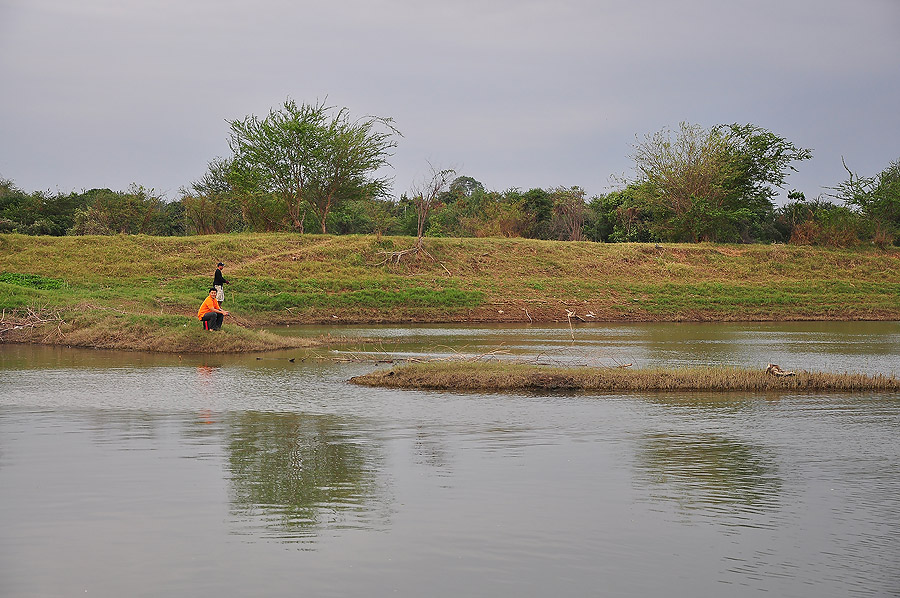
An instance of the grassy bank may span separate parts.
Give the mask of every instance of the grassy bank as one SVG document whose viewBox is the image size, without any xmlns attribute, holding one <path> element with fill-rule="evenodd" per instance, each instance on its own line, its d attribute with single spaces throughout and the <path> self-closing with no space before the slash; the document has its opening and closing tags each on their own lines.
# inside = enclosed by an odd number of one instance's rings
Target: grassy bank
<svg viewBox="0 0 900 598">
<path fill-rule="evenodd" d="M 193 315 L 209 289 L 215 262 L 225 261 L 228 284 L 225 308 L 232 312 L 224 335 L 272 324 L 302 323 L 431 322 L 706 321 L 900 319 L 900 252 L 892 249 L 831 249 L 777 245 L 669 245 L 570 243 L 519 239 L 425 239 L 429 256 L 407 256 L 395 263 L 391 254 L 412 247 L 413 238 L 274 234 L 243 234 L 188 237 L 37 237 L 0 234 L 0 306 L 8 323 L 29 309 L 59 314 L 64 325 L 50 324 L 3 331 L 2 339 L 40 341 L 55 329 L 57 340 L 89 329 L 95 337 L 127 335 L 133 327 L 104 317 L 113 314 L 134 318 L 176 318 L 151 320 L 144 330 L 165 330 L 156 346 L 166 346 L 169 334 L 186 327 L 188 337 L 181 344 L 206 351 L 206 342 Z M 123 339 L 125 347 L 138 341 Z M 250 344 L 265 345 L 262 338 Z"/>
<path fill-rule="evenodd" d="M 752 391 L 757 392 L 780 391 L 858 391 L 869 390 L 892 391 L 900 390 L 900 379 L 893 377 L 807 372 L 801 371 L 792 376 L 778 377 L 768 375 L 765 371 L 718 367 L 672 369 L 560 368 L 517 363 L 483 362 L 432 362 L 408 364 L 353 378 L 351 382 L 362 385 L 414 389 L 499 391 L 530 390 L 619 392 L 642 391 Z"/>
<path fill-rule="evenodd" d="M 208 332 L 203 330 L 195 317 L 178 315 L 156 315 L 120 312 L 95 308 L 57 311 L 47 309 L 4 312 L 0 322 L 0 342 L 36 343 L 91 348 L 178 353 L 221 353 L 267 351 L 280 349 L 317 347 L 359 342 L 358 339 L 348 339 L 338 336 L 304 338 L 276 335 L 267 331 L 238 326 L 226 326 L 220 331 Z"/>
</svg>

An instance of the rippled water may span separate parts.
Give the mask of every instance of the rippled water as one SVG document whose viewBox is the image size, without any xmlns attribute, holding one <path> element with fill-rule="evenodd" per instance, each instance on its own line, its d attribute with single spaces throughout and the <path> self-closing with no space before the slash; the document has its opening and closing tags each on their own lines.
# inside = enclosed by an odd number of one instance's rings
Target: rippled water
<svg viewBox="0 0 900 598">
<path fill-rule="evenodd" d="M 166 356 L 0 345 L 0 596 L 359 596 L 586 596 L 750 596 L 900 596 L 900 400 L 896 394 L 765 395 L 680 393 L 617 395 L 486 394 L 365 389 L 345 381 L 378 365 L 332 359 L 487 353 L 564 363 L 656 365 L 706 363 L 757 366 L 773 361 L 787 368 L 897 373 L 900 369 L 900 325 L 890 324 L 669 325 L 446 328 L 442 327 L 342 329 L 339 333 L 385 340 L 336 354 L 291 352 L 229 357 Z"/>
</svg>

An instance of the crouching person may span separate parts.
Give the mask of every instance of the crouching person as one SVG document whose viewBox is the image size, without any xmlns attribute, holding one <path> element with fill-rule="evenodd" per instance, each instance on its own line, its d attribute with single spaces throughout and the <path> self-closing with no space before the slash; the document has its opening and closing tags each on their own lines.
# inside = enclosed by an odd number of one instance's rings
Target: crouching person
<svg viewBox="0 0 900 598">
<path fill-rule="evenodd" d="M 222 310 L 216 298 L 217 290 L 213 288 L 209 290 L 209 295 L 204 301 L 198 311 L 198 317 L 206 330 L 220 330 L 225 316 L 230 314 L 228 311 Z"/>
</svg>

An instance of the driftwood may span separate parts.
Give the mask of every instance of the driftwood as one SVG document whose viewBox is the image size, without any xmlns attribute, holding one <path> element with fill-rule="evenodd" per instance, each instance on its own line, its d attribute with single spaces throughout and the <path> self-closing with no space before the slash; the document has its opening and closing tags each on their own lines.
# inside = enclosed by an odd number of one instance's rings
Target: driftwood
<svg viewBox="0 0 900 598">
<path fill-rule="evenodd" d="M 378 253 L 386 257 L 376 265 L 378 266 L 383 265 L 389 262 L 391 263 L 398 264 L 402 258 L 408 255 L 416 255 L 421 251 L 424 253 L 428 253 L 418 247 L 418 245 L 405 250 L 390 252 L 382 251 Z"/>
<path fill-rule="evenodd" d="M 766 369 L 766 374 L 777 377 L 795 376 L 797 374 L 792 371 L 785 371 L 781 369 L 779 365 L 775 364 L 769 363 Z"/>
<path fill-rule="evenodd" d="M 439 264 L 443 269 L 448 277 L 452 275 L 444 263 L 437 260 L 422 246 L 420 242 L 411 248 L 403 250 L 390 252 L 386 251 L 380 251 L 379 254 L 385 256 L 383 260 L 375 265 L 380 266 L 388 263 L 399 264 L 402 258 L 408 255 L 423 255 L 429 258 L 434 262 Z"/>
<path fill-rule="evenodd" d="M 48 324 L 57 324 L 57 332 L 61 333 L 61 327 L 64 322 L 61 316 L 58 312 L 51 312 L 47 309 L 39 308 L 27 307 L 24 314 L 20 314 L 12 313 L 8 314 L 4 309 L 0 317 L 0 340 L 3 340 L 4 333 L 27 328 L 31 329 Z M 52 332 L 47 338 L 53 334 Z"/>
</svg>

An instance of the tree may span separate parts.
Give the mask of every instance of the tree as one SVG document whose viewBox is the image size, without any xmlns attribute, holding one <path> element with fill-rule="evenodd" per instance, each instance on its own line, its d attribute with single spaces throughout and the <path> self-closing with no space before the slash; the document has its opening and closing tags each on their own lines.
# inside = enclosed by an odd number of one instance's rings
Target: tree
<svg viewBox="0 0 900 598">
<path fill-rule="evenodd" d="M 397 145 L 392 135 L 399 134 L 389 118 L 367 117 L 354 121 L 350 120 L 348 111 L 344 107 L 328 124 L 318 167 L 314 174 L 311 198 L 309 203 L 321 221 L 321 233 L 326 233 L 326 218 L 337 200 L 385 197 L 390 187 L 390 179 L 369 176 L 388 164 L 389 151 Z"/>
<path fill-rule="evenodd" d="M 229 144 L 234 156 L 228 180 L 234 190 L 244 193 L 271 193 L 283 206 L 287 220 L 296 230 L 302 230 L 304 213 L 307 206 L 317 215 L 324 234 L 328 215 L 336 203 L 345 199 L 382 196 L 389 189 L 389 180 L 372 174 L 388 164 L 391 149 L 397 146 L 393 136 L 399 134 L 391 119 L 371 116 L 352 121 L 346 108 L 336 111 L 323 103 L 298 105 L 289 98 L 279 110 L 272 109 L 264 120 L 252 115 L 241 120 L 229 121 L 230 130 Z"/>
<path fill-rule="evenodd" d="M 844 247 L 856 245 L 869 234 L 867 224 L 859 213 L 843 205 L 838 205 L 822 199 L 806 200 L 803 193 L 792 191 L 789 195 L 790 202 L 775 210 L 773 226 L 780 240 L 799 245 L 814 245 Z"/>
<path fill-rule="evenodd" d="M 811 150 L 799 147 L 769 131 L 751 124 L 742 125 L 736 124 L 718 125 L 713 128 L 713 133 L 723 136 L 728 142 L 730 158 L 730 167 L 727 171 L 733 178 L 726 180 L 726 187 L 745 201 L 771 202 L 777 194 L 774 188 L 783 188 L 789 171 L 797 171 L 792 163 L 813 158 Z"/>
<path fill-rule="evenodd" d="M 87 208 L 76 210 L 73 227 L 67 233 L 74 235 L 150 234 L 162 235 L 179 227 L 167 225 L 167 203 L 153 190 L 132 184 L 126 192 L 115 192 L 108 189 L 94 189 L 83 194 L 89 198 Z"/>
<path fill-rule="evenodd" d="M 777 195 L 777 189 L 783 188 L 790 171 L 798 171 L 792 163 L 812 159 L 812 150 L 798 147 L 784 138 L 755 125 L 730 124 L 714 127 L 715 131 L 728 139 L 731 157 L 731 167 L 727 172 L 733 176 L 725 182 L 730 194 L 726 205 L 739 206 L 750 214 L 741 224 L 741 240 L 745 242 L 771 236 L 770 224 L 772 220 L 774 207 L 773 201 Z"/>
<path fill-rule="evenodd" d="M 374 232 L 379 241 L 388 230 L 397 225 L 397 219 L 392 212 L 393 203 L 386 200 L 371 199 L 363 202 L 363 211 L 368 220 L 370 230 L 365 232 Z"/>
<path fill-rule="evenodd" d="M 525 235 L 532 238 L 545 239 L 549 238 L 550 234 L 550 229 L 553 211 L 553 200 L 549 191 L 539 188 L 534 188 L 522 194 L 523 205 L 522 210 L 533 217 L 533 222 L 525 232 Z"/>
<path fill-rule="evenodd" d="M 85 194 L 74 193 L 49 195 L 42 192 L 27 193 L 15 187 L 14 182 L 0 178 L 0 232 L 14 232 L 31 235 L 51 235 L 58 236 L 65 235 L 67 230 L 73 226 L 76 211 L 85 208 L 88 200 Z"/>
<path fill-rule="evenodd" d="M 719 125 L 709 130 L 683 122 L 676 134 L 666 129 L 646 138 L 635 146 L 633 157 L 637 174 L 632 183 L 637 191 L 637 207 L 652 214 L 651 233 L 662 241 L 750 241 L 760 224 L 773 209 L 774 188 L 783 186 L 788 170 L 795 170 L 791 163 L 811 158 L 811 150 L 800 148 L 767 130 L 751 125 Z"/>
<path fill-rule="evenodd" d="M 586 227 L 585 233 L 588 239 L 601 242 L 649 242 L 655 240 L 650 233 L 651 216 L 637 199 L 641 194 L 641 190 L 632 184 L 624 189 L 613 191 L 607 194 L 592 198 L 588 205 L 588 209 L 591 214 L 590 225 Z"/>
<path fill-rule="evenodd" d="M 220 157 L 209 162 L 207 171 L 203 177 L 191 185 L 192 194 L 205 196 L 220 195 L 226 194 L 232 192 L 232 187 L 228 180 L 232 167 L 232 161 Z"/>
<path fill-rule="evenodd" d="M 382 263 L 391 262 L 398 263 L 405 255 L 414 254 L 418 256 L 423 254 L 434 259 L 424 248 L 423 239 L 425 232 L 425 224 L 432 206 L 445 191 L 455 174 L 454 170 L 450 169 L 438 170 L 431 164 L 431 172 L 427 177 L 412 185 L 409 196 L 405 193 L 400 200 L 401 205 L 411 203 L 415 208 L 417 238 L 415 244 L 412 248 L 394 252 L 384 252 L 386 256 Z"/>
<path fill-rule="evenodd" d="M 844 167 L 850 177 L 838 186 L 831 195 L 858 209 L 884 231 L 883 234 L 892 241 L 900 237 L 900 158 L 874 177 L 864 177 L 854 173 L 844 162 Z"/>
<path fill-rule="evenodd" d="M 583 237 L 583 228 L 586 214 L 585 191 L 579 187 L 575 186 L 570 188 L 561 187 L 552 191 L 550 195 L 553 201 L 553 211 L 554 215 L 552 229 L 557 233 L 557 238 L 561 240 L 581 241 Z"/>
<path fill-rule="evenodd" d="M 417 219 L 417 238 L 414 252 L 424 252 L 423 245 L 424 228 L 426 220 L 434 202 L 446 188 L 455 174 L 454 170 L 450 169 L 438 170 L 431 165 L 431 172 L 427 179 L 413 185 L 411 192 L 412 200 L 415 206 Z"/>
<path fill-rule="evenodd" d="M 228 180 L 232 167 L 232 161 L 221 158 L 216 158 L 208 164 L 208 170 L 201 179 L 192 183 L 190 189 L 182 190 L 181 203 L 183 207 L 185 226 L 186 231 L 195 234 L 208 234 L 230 232 L 240 230 L 245 226 L 244 212 L 255 213 L 255 210 L 248 210 L 248 206 L 239 201 Z"/>
<path fill-rule="evenodd" d="M 476 193 L 484 193 L 485 189 L 482 183 L 471 177 L 467 176 L 458 176 L 449 184 L 449 193 L 458 197 L 462 196 L 469 197 Z"/>
</svg>

